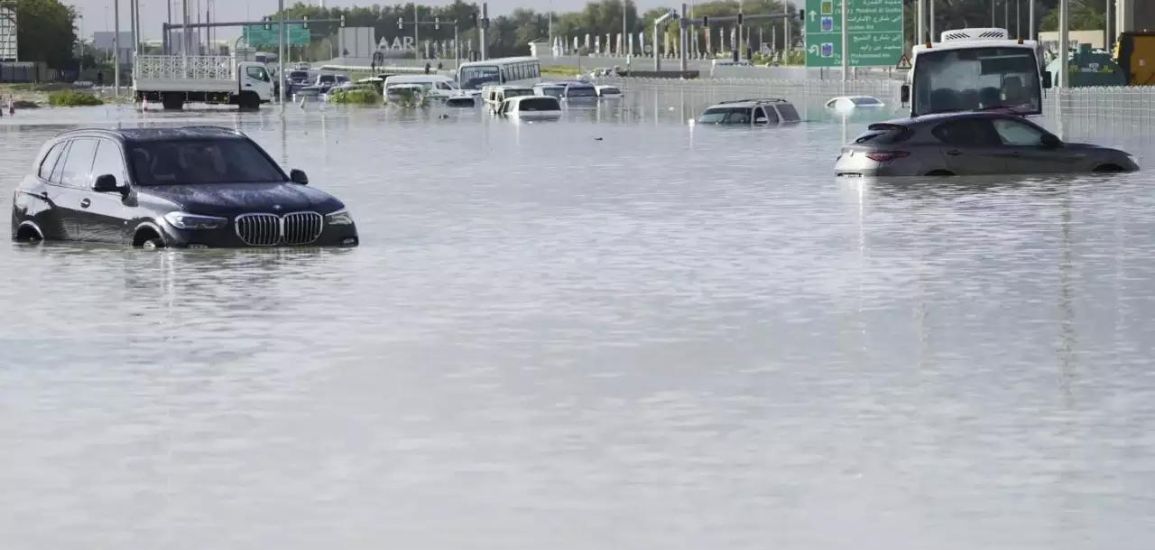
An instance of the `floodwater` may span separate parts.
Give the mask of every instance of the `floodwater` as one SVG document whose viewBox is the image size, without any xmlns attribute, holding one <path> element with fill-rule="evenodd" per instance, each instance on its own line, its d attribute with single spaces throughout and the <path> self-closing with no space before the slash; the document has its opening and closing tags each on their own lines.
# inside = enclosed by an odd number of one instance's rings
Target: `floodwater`
<svg viewBox="0 0 1155 550">
<path fill-rule="evenodd" d="M 843 136 L 863 129 L 826 120 L 777 130 L 730 131 L 682 125 L 679 106 L 660 95 L 571 112 L 560 123 L 517 125 L 476 113 L 414 115 L 381 110 L 291 109 L 286 113 L 146 115 L 106 108 L 28 112 L 0 119 L 0 209 L 45 138 L 75 125 L 218 124 L 243 129 L 287 166 L 306 169 L 315 185 L 342 197 L 356 217 L 363 244 L 354 250 L 145 251 L 75 244 L 0 245 L 0 545 L 7 549 L 203 548 L 662 549 L 1146 549 L 1155 545 L 1155 204 L 1152 172 L 1113 176 L 886 182 L 837 181 L 831 167 Z M 1155 163 L 1151 138 L 1122 139 L 1105 126 L 1088 137 L 1125 147 Z"/>
</svg>

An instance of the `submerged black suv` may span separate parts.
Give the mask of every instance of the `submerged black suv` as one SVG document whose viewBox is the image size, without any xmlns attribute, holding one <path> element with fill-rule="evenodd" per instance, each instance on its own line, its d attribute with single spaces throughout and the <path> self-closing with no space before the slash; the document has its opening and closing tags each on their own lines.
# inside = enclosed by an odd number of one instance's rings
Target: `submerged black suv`
<svg viewBox="0 0 1155 550">
<path fill-rule="evenodd" d="M 138 247 L 354 246 L 359 243 L 355 224 L 341 201 L 324 192 L 308 187 L 307 175 L 297 169 L 286 175 L 263 149 L 240 132 L 217 127 L 189 127 L 106 130 L 80 130 L 64 133 L 45 144 L 37 158 L 33 172 L 18 185 L 13 201 L 12 236 L 17 241 L 74 240 L 132 244 Z"/>
</svg>

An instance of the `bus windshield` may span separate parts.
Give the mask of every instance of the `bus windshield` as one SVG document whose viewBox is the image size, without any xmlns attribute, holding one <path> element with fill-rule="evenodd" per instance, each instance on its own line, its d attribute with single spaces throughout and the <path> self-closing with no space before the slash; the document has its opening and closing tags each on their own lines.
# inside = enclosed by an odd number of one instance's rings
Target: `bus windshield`
<svg viewBox="0 0 1155 550">
<path fill-rule="evenodd" d="M 462 88 L 467 89 L 479 89 L 484 85 L 490 83 L 500 83 L 500 72 L 497 66 L 468 66 L 460 68 L 459 75 L 459 82 Z"/>
<path fill-rule="evenodd" d="M 1041 93 L 1037 59 L 1033 50 L 1026 48 L 1004 47 L 986 47 L 953 50 L 927 51 L 918 54 L 913 75 L 912 115 L 917 116 L 933 113 L 1001 108 L 1007 108 L 1023 114 L 1041 114 Z"/>
</svg>

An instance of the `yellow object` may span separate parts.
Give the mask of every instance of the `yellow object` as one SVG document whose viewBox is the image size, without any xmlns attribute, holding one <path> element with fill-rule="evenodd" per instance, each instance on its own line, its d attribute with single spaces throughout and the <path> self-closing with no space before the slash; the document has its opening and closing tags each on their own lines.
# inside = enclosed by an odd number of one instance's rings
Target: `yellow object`
<svg viewBox="0 0 1155 550">
<path fill-rule="evenodd" d="M 1128 85 L 1155 85 L 1155 33 L 1143 32 L 1127 32 L 1121 34 L 1116 44 L 1114 54 L 1116 62 L 1123 70 L 1127 77 Z"/>
</svg>

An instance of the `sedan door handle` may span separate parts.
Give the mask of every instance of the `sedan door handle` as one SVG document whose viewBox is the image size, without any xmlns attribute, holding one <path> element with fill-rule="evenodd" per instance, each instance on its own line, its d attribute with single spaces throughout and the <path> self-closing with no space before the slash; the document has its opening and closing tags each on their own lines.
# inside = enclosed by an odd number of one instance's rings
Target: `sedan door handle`
<svg viewBox="0 0 1155 550">
<path fill-rule="evenodd" d="M 88 208 L 91 204 L 91 200 L 87 198 L 86 198 L 81 201 L 80 206 L 83 208 Z"/>
<path fill-rule="evenodd" d="M 958 150 L 949 150 L 945 153 L 950 156 L 959 156 L 962 152 Z"/>
</svg>

